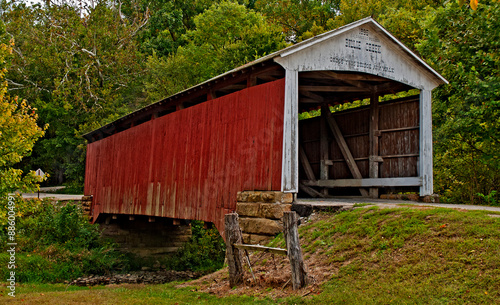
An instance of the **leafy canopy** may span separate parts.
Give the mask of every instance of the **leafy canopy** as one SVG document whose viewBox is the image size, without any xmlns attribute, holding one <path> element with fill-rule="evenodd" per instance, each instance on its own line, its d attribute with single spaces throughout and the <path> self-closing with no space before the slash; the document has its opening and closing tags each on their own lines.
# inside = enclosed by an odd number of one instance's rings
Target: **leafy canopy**
<svg viewBox="0 0 500 305">
<path fill-rule="evenodd" d="M 451 1 L 444 7 L 437 10 L 429 18 L 426 25 L 425 38 L 418 47 L 420 52 L 451 84 L 438 88 L 434 94 L 433 115 L 434 120 L 436 189 L 450 200 L 463 202 L 482 203 L 484 196 L 496 191 L 500 182 L 500 59 L 499 55 L 500 39 L 500 3 L 496 1 L 482 1 L 475 11 L 466 6 Z"/>
<path fill-rule="evenodd" d="M 22 159 L 30 154 L 36 141 L 44 134 L 44 128 L 37 126 L 37 118 L 36 109 L 29 106 L 26 101 L 18 98 L 9 96 L 7 90 L 8 86 L 4 75 L 8 72 L 6 67 L 11 56 L 13 44 L 8 45 L 2 42 L 0 45 L 0 149 L 0 196 L 2 201 L 7 200 L 5 195 L 18 189 L 33 189 L 37 187 L 38 178 L 31 172 L 24 175 L 22 170 L 15 167 Z"/>
<path fill-rule="evenodd" d="M 269 24 L 262 15 L 239 4 L 232 2 L 221 2 L 212 6 L 202 14 L 194 18 L 196 29 L 186 33 L 183 38 L 189 43 L 178 48 L 176 53 L 166 57 L 161 57 L 155 54 L 149 57 L 147 64 L 149 76 L 145 84 L 149 99 L 155 101 L 175 93 L 253 60 L 280 49 L 285 46 L 283 35 L 277 27 Z"/>
</svg>

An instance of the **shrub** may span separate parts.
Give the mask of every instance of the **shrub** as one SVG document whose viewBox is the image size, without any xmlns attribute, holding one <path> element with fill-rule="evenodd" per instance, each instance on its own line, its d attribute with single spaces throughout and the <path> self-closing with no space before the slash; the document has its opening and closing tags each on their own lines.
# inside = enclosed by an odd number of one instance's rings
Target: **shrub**
<svg viewBox="0 0 500 305">
<path fill-rule="evenodd" d="M 101 274 L 109 272 L 118 266 L 128 266 L 127 262 L 122 254 L 114 250 L 113 245 L 101 238 L 97 225 L 90 224 L 87 217 L 83 213 L 80 207 L 72 203 L 66 205 L 54 204 L 47 200 L 33 205 L 33 209 L 28 213 L 18 216 L 16 220 L 16 240 L 17 244 L 16 253 L 16 275 L 19 282 L 58 282 L 73 279 L 88 274 Z M 0 263 L 6 266 L 8 255 L 4 248 L 0 255 Z M 9 269 L 3 268 L 0 272 L 1 276 L 5 277 Z M 2 227 L 0 235 L 6 236 L 6 228 Z"/>
<path fill-rule="evenodd" d="M 206 229 L 204 227 L 204 222 L 200 221 L 191 221 L 192 231 L 192 235 L 191 240 L 184 245 L 175 255 L 171 257 L 167 263 L 168 267 L 175 270 L 187 270 L 207 272 L 214 271 L 221 268 L 223 265 L 225 257 L 225 244 L 217 229 L 213 227 Z"/>
</svg>

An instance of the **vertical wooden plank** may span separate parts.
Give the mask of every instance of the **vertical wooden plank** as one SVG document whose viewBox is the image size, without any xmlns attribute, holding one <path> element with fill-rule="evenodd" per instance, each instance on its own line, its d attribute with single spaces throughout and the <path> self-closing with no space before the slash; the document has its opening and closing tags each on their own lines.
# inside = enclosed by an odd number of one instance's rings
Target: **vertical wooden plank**
<svg viewBox="0 0 500 305">
<path fill-rule="evenodd" d="M 284 118 L 283 145 L 282 174 L 282 187 L 281 191 L 286 192 L 298 192 L 298 94 L 299 78 L 298 71 L 294 70 L 286 69 L 285 78 L 285 95 Z"/>
<path fill-rule="evenodd" d="M 282 173 L 283 145 L 283 141 L 282 143 L 284 128 L 284 108 L 285 94 L 284 90 L 285 84 L 285 79 L 281 79 L 272 83 L 273 89 L 272 91 L 274 99 L 272 100 L 273 108 L 273 115 L 275 118 L 275 126 L 273 135 L 274 139 L 273 154 L 273 160 L 274 164 L 273 169 L 273 175 L 272 190 L 280 190 L 282 183 Z"/>
<path fill-rule="evenodd" d="M 295 211 L 289 212 L 284 212 L 283 221 L 284 230 L 283 230 L 286 243 L 287 251 L 287 255 L 289 259 L 291 265 L 292 277 L 292 286 L 294 290 L 299 289 L 307 285 L 307 272 L 304 264 L 298 231 L 298 217 Z"/>
<path fill-rule="evenodd" d="M 370 99 L 370 115 L 369 138 L 369 178 L 378 178 L 379 172 L 379 164 L 376 158 L 379 153 L 379 97 L 377 93 L 373 93 Z M 378 198 L 378 188 L 370 188 L 369 194 L 371 198 Z"/>
<path fill-rule="evenodd" d="M 321 105 L 320 129 L 320 180 L 329 180 L 329 167 L 326 163 L 327 160 L 329 160 L 329 145 L 328 140 L 327 119 L 328 113 L 331 111 L 328 104 Z M 328 188 L 323 188 L 320 192 L 324 195 L 328 195 Z"/>
<path fill-rule="evenodd" d="M 420 130 L 419 134 L 420 152 L 420 157 L 419 176 L 422 177 L 423 184 L 420 188 L 420 196 L 433 195 L 433 177 L 432 134 L 432 121 L 431 98 L 431 90 L 420 90 L 420 107 L 419 116 Z"/>
<path fill-rule="evenodd" d="M 238 285 L 243 283 L 243 274 L 242 259 L 243 251 L 237 248 L 233 247 L 233 244 L 242 244 L 242 238 L 238 220 L 238 214 L 234 213 L 225 215 L 225 224 L 226 250 L 226 256 L 228 264 L 229 274 L 229 281 L 230 287 L 234 287 Z"/>
</svg>

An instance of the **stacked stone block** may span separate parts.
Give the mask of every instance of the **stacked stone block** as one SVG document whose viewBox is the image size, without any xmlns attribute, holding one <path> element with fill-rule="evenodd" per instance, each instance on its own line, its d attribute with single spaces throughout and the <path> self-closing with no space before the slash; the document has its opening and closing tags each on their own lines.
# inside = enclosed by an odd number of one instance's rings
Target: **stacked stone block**
<svg viewBox="0 0 500 305">
<path fill-rule="evenodd" d="M 249 244 L 265 244 L 278 234 L 283 231 L 283 224 L 282 219 L 284 211 L 291 211 L 291 205 L 293 201 L 293 194 L 289 193 L 276 192 L 272 191 L 246 191 L 242 192 L 238 192 L 237 199 L 236 213 L 239 215 L 239 222 L 242 232 L 243 242 Z"/>
<path fill-rule="evenodd" d="M 82 196 L 81 202 L 81 206 L 85 214 L 90 216 L 91 214 L 92 196 Z"/>
<path fill-rule="evenodd" d="M 166 254 L 173 253 L 185 244 L 191 237 L 191 228 L 190 224 L 173 225 L 171 220 L 163 218 L 157 218 L 155 222 L 149 222 L 147 217 L 136 216 L 134 220 L 129 220 L 127 215 L 121 215 L 116 219 L 108 218 L 108 221 L 100 224 L 101 234 L 104 237 L 110 238 L 119 245 L 120 251 L 133 253 L 139 256 L 146 257 L 162 256 Z"/>
</svg>

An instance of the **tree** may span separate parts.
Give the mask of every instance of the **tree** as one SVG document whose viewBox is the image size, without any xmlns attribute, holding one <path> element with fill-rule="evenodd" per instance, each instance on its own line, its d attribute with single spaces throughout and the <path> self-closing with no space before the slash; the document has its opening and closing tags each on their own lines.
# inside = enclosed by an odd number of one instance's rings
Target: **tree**
<svg viewBox="0 0 500 305">
<path fill-rule="evenodd" d="M 184 46 L 187 42 L 184 38 L 184 34 L 195 29 L 194 17 L 202 13 L 217 1 L 209 0 L 180 1 L 176 0 L 155 0 L 153 1 L 143 1 L 141 5 L 141 10 L 145 12 L 149 12 L 151 16 L 147 25 L 138 35 L 139 45 L 141 52 L 150 55 L 155 54 L 162 57 L 174 54 L 179 46 Z"/>
<path fill-rule="evenodd" d="M 418 48 L 425 59 L 448 79 L 450 84 L 436 90 L 434 98 L 433 110 L 435 149 L 435 189 L 451 201 L 465 203 L 499 203 L 498 188 L 500 181 L 500 59 L 499 55 L 500 39 L 500 3 L 496 1 L 481 1 L 476 11 L 471 10 L 467 5 L 451 2 L 430 16 L 425 27 L 425 36 Z"/>
<path fill-rule="evenodd" d="M 33 156 L 25 167 L 42 167 L 52 174 L 54 183 L 60 183 L 69 179 L 83 186 L 85 148 L 84 141 L 81 135 L 119 117 L 143 105 L 141 82 L 136 81 L 144 71 L 144 56 L 137 51 L 136 35 L 147 22 L 147 16 L 130 13 L 128 17 L 122 16 L 116 7 L 105 1 L 99 1 L 92 7 L 88 7 L 83 15 L 80 7 L 73 6 L 67 2 L 55 4 L 28 6 L 14 2 L 3 2 L 2 18 L 6 24 L 7 32 L 16 42 L 11 68 L 7 76 L 11 90 L 27 98 L 31 106 L 38 108 L 41 121 L 50 124 L 45 137 L 35 145 Z"/>
<path fill-rule="evenodd" d="M 295 42 L 305 39 L 322 32 L 327 28 L 327 24 L 330 19 L 334 18 L 340 14 L 340 0 L 331 0 L 325 1 L 313 0 L 309 1 L 293 0 L 282 0 L 278 1 L 264 0 L 257 0 L 255 4 L 255 9 L 269 18 L 271 22 L 281 27 L 286 36 L 288 41 Z"/>
<path fill-rule="evenodd" d="M 444 1 L 440 0 L 408 1 L 393 1 L 389 4 L 379 0 L 359 0 L 355 1 L 349 0 L 311 1 L 285 0 L 276 1 L 264 0 L 257 0 L 256 9 L 268 17 L 274 23 L 282 27 L 287 36 L 287 40 L 294 42 L 300 41 L 317 35 L 328 30 L 332 30 L 363 18 L 372 16 L 405 44 L 412 47 L 422 35 L 420 22 L 428 14 L 427 10 L 440 6 Z"/>
<path fill-rule="evenodd" d="M 184 89 L 282 48 L 285 46 L 283 35 L 276 26 L 269 25 L 262 15 L 239 4 L 231 2 L 222 2 L 213 6 L 202 14 L 198 15 L 194 20 L 197 29 L 185 33 L 184 38 L 188 43 L 184 46 L 179 47 L 176 53 L 165 58 L 154 54 L 148 60 L 149 75 L 145 85 L 150 100 L 154 101 L 176 93 Z"/>
<path fill-rule="evenodd" d="M 36 110 L 28 105 L 26 101 L 18 98 L 9 96 L 7 90 L 7 83 L 5 80 L 6 67 L 10 56 L 12 52 L 12 46 L 1 42 L 0 47 L 0 154 L 0 201 L 5 202 L 7 194 L 18 189 L 25 190 L 32 190 L 38 186 L 35 184 L 41 180 L 31 172 L 25 174 L 22 170 L 15 167 L 22 159 L 30 154 L 34 144 L 44 133 L 44 129 L 37 125 L 37 117 Z M 2 210 L 3 215 L 6 211 Z"/>
</svg>

